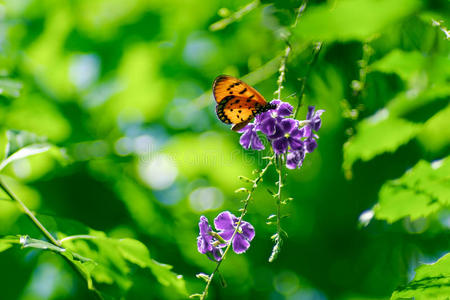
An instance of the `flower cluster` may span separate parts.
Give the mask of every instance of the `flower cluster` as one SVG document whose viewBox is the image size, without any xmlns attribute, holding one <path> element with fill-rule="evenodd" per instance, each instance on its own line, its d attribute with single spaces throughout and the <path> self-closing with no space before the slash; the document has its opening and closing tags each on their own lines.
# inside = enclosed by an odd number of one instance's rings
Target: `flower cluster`
<svg viewBox="0 0 450 300">
<path fill-rule="evenodd" d="M 317 145 L 317 140 L 318 136 L 314 133 L 320 129 L 321 125 L 321 116 L 324 110 L 315 111 L 315 106 L 309 106 L 306 120 L 299 121 L 292 118 L 293 108 L 289 103 L 278 100 L 273 100 L 270 104 L 276 105 L 276 108 L 257 115 L 254 122 L 249 124 L 241 130 L 240 144 L 246 149 L 263 150 L 264 146 L 258 134 L 258 131 L 263 133 L 267 138 L 271 144 L 273 149 L 276 154 L 287 154 L 286 159 L 286 166 L 291 169 L 301 167 L 306 153 L 313 152 Z"/>
<path fill-rule="evenodd" d="M 242 221 L 232 241 L 231 240 L 236 229 L 239 219 L 228 211 L 224 211 L 217 216 L 214 220 L 214 224 L 218 232 L 214 232 L 209 224 L 208 219 L 204 216 L 200 216 L 199 229 L 199 234 L 197 241 L 198 251 L 203 254 L 207 254 L 209 258 L 216 261 L 220 261 L 222 257 L 222 248 L 226 247 L 231 241 L 233 250 L 235 253 L 240 254 L 246 251 L 250 247 L 250 243 L 253 239 L 255 235 L 255 231 L 252 225 L 248 222 Z"/>
</svg>

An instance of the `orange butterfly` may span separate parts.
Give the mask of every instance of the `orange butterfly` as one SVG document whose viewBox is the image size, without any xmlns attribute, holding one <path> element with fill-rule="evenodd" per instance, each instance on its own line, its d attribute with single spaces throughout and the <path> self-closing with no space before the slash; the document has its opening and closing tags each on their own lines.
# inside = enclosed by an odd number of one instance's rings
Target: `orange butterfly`
<svg viewBox="0 0 450 300">
<path fill-rule="evenodd" d="M 231 76 L 225 75 L 220 75 L 215 80 L 212 87 L 214 96 L 217 103 L 216 112 L 219 119 L 226 124 L 234 124 L 231 129 L 234 131 L 238 131 L 244 127 L 258 114 L 275 108 L 276 106 L 268 103 L 261 94 L 252 87 L 240 80 Z"/>
</svg>

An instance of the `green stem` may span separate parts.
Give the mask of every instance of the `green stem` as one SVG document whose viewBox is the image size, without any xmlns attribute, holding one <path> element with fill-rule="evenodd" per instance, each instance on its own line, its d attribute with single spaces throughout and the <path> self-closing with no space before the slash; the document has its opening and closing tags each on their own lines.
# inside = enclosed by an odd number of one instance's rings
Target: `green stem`
<svg viewBox="0 0 450 300">
<path fill-rule="evenodd" d="M 282 156 L 280 155 L 274 158 L 274 163 L 276 170 L 278 174 L 278 191 L 274 196 L 276 199 L 276 204 L 277 208 L 276 215 L 276 221 L 277 231 L 273 237 L 275 243 L 271 254 L 269 258 L 269 262 L 273 262 L 277 257 L 281 249 L 282 241 L 283 230 L 281 227 L 281 214 L 282 198 L 281 196 L 283 184 L 282 181 L 282 171 L 283 163 Z"/>
<path fill-rule="evenodd" d="M 317 60 L 323 45 L 323 42 L 317 42 L 313 50 L 312 58 L 310 62 L 308 63 L 306 72 L 304 77 L 302 78 L 301 82 L 300 93 L 299 91 L 298 102 L 297 107 L 294 114 L 294 118 L 296 119 L 302 103 L 303 98 L 307 80 L 309 78 L 312 68 L 315 64 Z"/>
<path fill-rule="evenodd" d="M 0 188 L 4 190 L 5 192 L 11 199 L 15 201 L 20 205 L 24 212 L 31 220 L 42 232 L 49 240 L 50 242 L 56 246 L 60 247 L 61 243 L 52 236 L 50 232 L 46 229 L 42 223 L 38 220 L 30 209 L 11 191 L 9 189 L 5 184 L 1 177 L 0 178 Z"/>
<path fill-rule="evenodd" d="M 215 275 L 218 271 L 220 266 L 225 259 L 228 252 L 232 245 L 232 242 L 239 229 L 244 216 L 247 212 L 247 208 L 250 200 L 259 183 L 266 172 L 268 170 L 269 166 L 273 164 L 273 156 L 268 162 L 266 166 L 262 169 L 257 178 L 253 179 L 253 186 L 249 192 L 247 197 L 244 201 L 244 205 L 240 216 L 235 229 L 231 238 L 222 256 L 220 261 L 218 261 L 216 266 L 213 272 L 209 277 L 203 293 L 199 295 L 200 299 L 202 300 L 206 299 L 207 293 L 210 285 Z"/>
</svg>

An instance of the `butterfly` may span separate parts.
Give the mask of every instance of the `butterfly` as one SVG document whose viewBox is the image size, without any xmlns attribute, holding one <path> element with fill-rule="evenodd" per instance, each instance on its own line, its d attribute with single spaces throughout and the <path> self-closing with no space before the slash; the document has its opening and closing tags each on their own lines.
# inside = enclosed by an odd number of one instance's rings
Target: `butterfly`
<svg viewBox="0 0 450 300">
<path fill-rule="evenodd" d="M 234 131 L 238 131 L 243 128 L 257 115 L 268 110 L 276 108 L 276 106 L 267 102 L 261 94 L 255 89 L 239 79 L 226 75 L 219 75 L 214 81 L 212 89 L 213 91 L 214 97 L 217 103 L 216 108 L 216 114 L 221 121 L 227 124 L 234 124 L 231 129 Z"/>
</svg>

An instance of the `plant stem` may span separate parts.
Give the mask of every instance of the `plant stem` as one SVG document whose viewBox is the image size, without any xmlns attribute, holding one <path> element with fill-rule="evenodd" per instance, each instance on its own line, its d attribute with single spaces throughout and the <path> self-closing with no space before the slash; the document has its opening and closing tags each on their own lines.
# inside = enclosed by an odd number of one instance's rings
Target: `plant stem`
<svg viewBox="0 0 450 300">
<path fill-rule="evenodd" d="M 282 156 L 281 155 L 274 157 L 274 163 L 276 170 L 278 174 L 278 191 L 274 196 L 276 199 L 276 204 L 277 208 L 276 217 L 277 232 L 275 234 L 272 238 L 275 242 L 272 252 L 269 258 L 269 262 L 273 262 L 278 255 L 281 249 L 281 245 L 283 241 L 282 239 L 282 235 L 284 232 L 281 226 L 281 211 L 282 199 L 281 194 L 283 185 L 282 180 L 282 169 L 283 163 Z"/>
<path fill-rule="evenodd" d="M 20 205 L 24 212 L 31 220 L 42 232 L 49 240 L 50 242 L 56 246 L 60 247 L 61 243 L 52 236 L 51 234 L 44 226 L 35 216 L 31 210 L 6 186 L 0 175 L 0 188 L 4 190 L 7 195 L 13 200 L 15 201 Z"/>
<path fill-rule="evenodd" d="M 268 170 L 269 166 L 273 164 L 273 158 L 269 159 L 267 165 L 263 168 L 259 174 L 253 181 L 253 185 L 251 189 L 248 193 L 247 197 L 244 201 L 244 205 L 240 216 L 235 229 L 231 238 L 222 256 L 220 262 L 219 260 L 212 274 L 210 275 L 204 290 L 202 294 L 198 296 L 202 300 L 206 299 L 207 293 L 210 285 L 215 275 L 218 271 L 221 264 L 225 259 L 228 252 L 232 245 L 232 242 L 239 229 L 244 216 L 246 215 L 248 205 L 253 194 L 262 178 L 266 172 Z"/>
<path fill-rule="evenodd" d="M 284 55 L 282 56 L 280 65 L 279 72 L 280 73 L 277 81 L 278 87 L 276 91 L 273 93 L 275 94 L 277 99 L 281 99 L 281 91 L 284 87 L 283 88 L 283 83 L 285 79 L 286 65 L 288 57 L 291 51 L 291 46 L 288 41 L 286 41 L 287 45 L 285 49 Z"/>
<path fill-rule="evenodd" d="M 221 20 L 212 24 L 209 28 L 211 31 L 215 31 L 223 29 L 229 25 L 230 24 L 240 19 L 245 15 L 247 14 L 260 5 L 260 1 L 258 0 L 254 0 L 241 9 L 235 12 L 228 17 Z"/>
<path fill-rule="evenodd" d="M 313 66 L 316 62 L 323 45 L 323 42 L 317 42 L 314 47 L 311 61 L 308 63 L 306 72 L 304 77 L 302 78 L 301 83 L 300 92 L 298 96 L 298 103 L 294 115 L 295 120 L 296 118 L 302 103 L 303 98 L 307 80 L 309 77 Z"/>
</svg>

